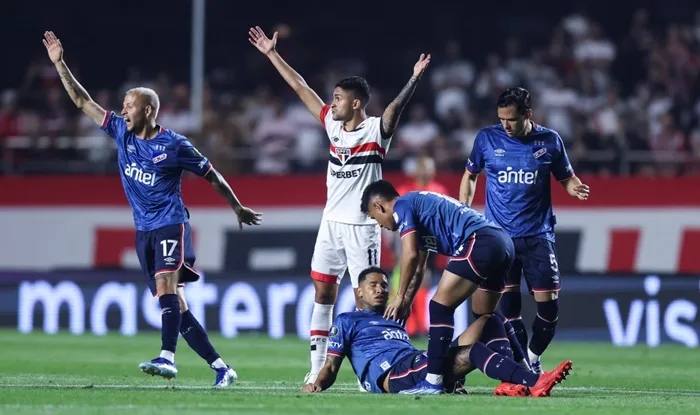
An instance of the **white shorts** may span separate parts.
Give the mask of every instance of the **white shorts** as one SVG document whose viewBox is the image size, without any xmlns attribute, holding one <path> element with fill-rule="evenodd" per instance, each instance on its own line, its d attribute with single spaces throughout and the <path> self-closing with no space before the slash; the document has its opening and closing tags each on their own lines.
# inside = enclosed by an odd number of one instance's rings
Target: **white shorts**
<svg viewBox="0 0 700 415">
<path fill-rule="evenodd" d="M 358 275 L 365 269 L 372 266 L 379 266 L 381 257 L 381 233 L 379 225 L 354 225 L 330 221 L 323 219 L 318 232 L 311 264 L 311 275 L 312 279 L 324 282 L 340 284 L 345 272 L 349 271 L 352 287 L 358 288 Z"/>
</svg>

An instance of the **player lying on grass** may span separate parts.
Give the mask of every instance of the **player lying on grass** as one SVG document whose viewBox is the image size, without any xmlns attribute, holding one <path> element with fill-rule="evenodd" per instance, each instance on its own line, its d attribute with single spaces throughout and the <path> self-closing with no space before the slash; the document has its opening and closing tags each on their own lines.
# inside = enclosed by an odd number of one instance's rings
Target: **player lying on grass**
<svg viewBox="0 0 700 415">
<path fill-rule="evenodd" d="M 389 294 L 388 277 L 381 268 L 372 267 L 365 270 L 359 275 L 359 297 L 362 309 L 340 314 L 331 329 L 327 360 L 315 383 L 303 386 L 302 393 L 322 392 L 334 384 L 344 356 L 348 357 L 355 373 L 366 390 L 375 393 L 410 393 L 411 389 L 427 375 L 427 353 L 412 346 L 405 330 L 399 322 L 383 318 Z M 564 361 L 555 370 L 538 375 L 512 360 L 512 353 L 502 321 L 496 315 L 484 315 L 479 318 L 454 341 L 446 359 L 443 373 L 446 385 L 452 385 L 477 368 L 490 377 L 504 382 L 493 391 L 498 396 L 527 396 L 540 397 L 549 396 L 553 387 L 566 378 L 572 367 L 572 361 Z"/>
</svg>

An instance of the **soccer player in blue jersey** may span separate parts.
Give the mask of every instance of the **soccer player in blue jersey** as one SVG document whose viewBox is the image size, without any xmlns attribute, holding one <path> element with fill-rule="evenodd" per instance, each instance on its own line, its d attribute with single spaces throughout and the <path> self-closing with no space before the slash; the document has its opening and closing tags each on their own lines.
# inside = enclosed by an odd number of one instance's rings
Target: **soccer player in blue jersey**
<svg viewBox="0 0 700 415">
<path fill-rule="evenodd" d="M 487 177 L 485 216 L 502 227 L 512 238 L 515 249 L 515 260 L 507 279 L 506 290 L 500 303 L 503 314 L 511 321 L 523 348 L 527 348 L 531 366 L 536 373 L 541 372 L 540 357 L 553 339 L 559 313 L 558 294 L 560 287 L 560 277 L 554 244 L 555 240 L 554 227 L 556 220 L 552 210 L 550 179 L 550 174 L 564 186 L 569 195 L 583 201 L 589 197 L 590 189 L 575 175 L 561 138 L 557 132 L 532 122 L 531 96 L 527 90 L 517 87 L 508 89 L 498 97 L 497 108 L 500 123 L 481 129 L 477 134 L 460 187 L 460 200 L 471 207 L 478 176 L 484 170 Z M 520 284 L 522 274 L 537 304 L 537 315 L 532 326 L 532 337 L 528 346 L 526 329 L 522 321 Z"/>
<path fill-rule="evenodd" d="M 43 42 L 64 86 L 75 105 L 116 141 L 121 180 L 128 202 L 132 208 L 136 229 L 136 250 L 150 289 L 159 300 L 162 312 L 162 344 L 160 356 L 139 366 L 143 372 L 171 379 L 178 374 L 174 358 L 179 333 L 183 336 L 192 349 L 204 359 L 216 373 L 215 387 L 226 387 L 237 379 L 237 373 L 223 361 L 209 341 L 207 333 L 189 310 L 184 295 L 184 283 L 199 280 L 199 274 L 193 267 L 195 260 L 188 214 L 181 197 L 181 179 L 184 172 L 189 171 L 206 179 L 228 202 L 238 217 L 239 226 L 260 224 L 261 215 L 241 204 L 225 180 L 212 166 L 209 160 L 200 154 L 187 138 L 157 124 L 156 119 L 160 104 L 156 92 L 147 88 L 135 88 L 126 93 L 120 116 L 99 106 L 76 80 L 63 60 L 63 46 L 52 32 L 45 32 Z"/>
<path fill-rule="evenodd" d="M 356 375 L 366 390 L 375 393 L 388 393 L 411 394 L 413 386 L 427 376 L 429 355 L 413 346 L 403 326 L 398 321 L 384 318 L 389 294 L 388 276 L 381 268 L 372 267 L 362 271 L 358 276 L 359 284 L 358 293 L 361 309 L 340 314 L 332 325 L 326 362 L 314 383 L 303 386 L 302 392 L 322 392 L 333 385 L 344 357 L 348 357 Z M 497 395 L 508 396 L 528 396 L 540 397 L 549 396 L 553 387 L 565 379 L 572 367 L 572 361 L 564 361 L 556 370 L 537 375 L 512 360 L 512 354 L 502 321 L 496 315 L 484 315 L 471 324 L 454 342 L 448 353 L 443 369 L 446 385 L 462 379 L 470 372 L 477 368 L 490 377 L 504 382 L 493 392 Z M 409 288 L 407 295 L 412 298 L 420 285 L 420 281 Z"/>
<path fill-rule="evenodd" d="M 429 304 L 430 323 L 429 332 L 427 377 L 414 386 L 412 393 L 421 394 L 440 394 L 443 389 L 442 365 L 454 332 L 454 311 L 466 299 L 472 297 L 472 312 L 477 315 L 491 314 L 495 312 L 505 284 L 505 279 L 513 261 L 514 249 L 509 236 L 497 225 L 489 221 L 480 213 L 446 195 L 427 191 L 409 192 L 401 197 L 390 182 L 379 180 L 367 186 L 362 196 L 361 209 L 388 230 L 401 232 L 401 254 L 399 286 L 395 297 L 385 312 L 387 318 L 404 319 L 409 311 L 412 299 L 406 294 L 411 281 L 424 272 L 429 252 L 434 252 L 451 258 L 440 280 L 437 290 Z"/>
</svg>

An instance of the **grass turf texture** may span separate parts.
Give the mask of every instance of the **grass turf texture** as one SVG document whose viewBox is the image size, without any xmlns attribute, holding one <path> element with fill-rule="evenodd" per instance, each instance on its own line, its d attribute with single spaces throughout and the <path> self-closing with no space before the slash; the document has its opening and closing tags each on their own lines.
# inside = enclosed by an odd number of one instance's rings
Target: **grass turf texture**
<svg viewBox="0 0 700 415">
<path fill-rule="evenodd" d="M 213 390 L 214 372 L 180 339 L 177 352 L 178 377 L 172 381 L 145 375 L 138 370 L 138 363 L 157 356 L 160 339 L 157 333 L 141 334 L 132 338 L 109 335 L 104 337 L 36 334 L 23 335 L 11 330 L 0 331 L 0 413 L 13 415 L 45 413 L 68 414 L 160 414 L 176 411 L 181 413 L 232 414 L 350 414 L 367 413 L 390 414 L 463 413 L 510 413 L 520 410 L 538 414 L 554 413 L 601 414 L 700 414 L 700 369 L 697 350 L 671 345 L 650 349 L 645 347 L 615 348 L 607 344 L 554 342 L 543 358 L 547 370 L 566 358 L 574 361 L 574 371 L 567 381 L 556 387 L 548 399 L 493 397 L 492 390 L 499 383 L 476 371 L 466 379 L 470 396 L 430 396 L 376 395 L 359 392 L 349 362 L 345 360 L 336 385 L 326 392 L 310 395 L 300 394 L 301 381 L 308 370 L 308 343 L 294 338 L 277 340 L 256 336 L 245 336 L 230 340 L 214 335 L 211 340 L 223 357 L 239 373 L 239 382 L 224 390 Z M 425 348 L 425 341 L 418 341 L 417 346 Z"/>
</svg>

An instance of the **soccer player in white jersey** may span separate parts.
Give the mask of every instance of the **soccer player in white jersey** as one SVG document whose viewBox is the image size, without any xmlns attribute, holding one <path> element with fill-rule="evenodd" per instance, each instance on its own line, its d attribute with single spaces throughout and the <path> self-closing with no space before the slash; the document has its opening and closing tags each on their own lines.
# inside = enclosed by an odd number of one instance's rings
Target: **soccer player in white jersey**
<svg viewBox="0 0 700 415">
<path fill-rule="evenodd" d="M 415 90 L 419 80 L 430 62 L 430 55 L 422 54 L 413 69 L 413 73 L 406 85 L 399 94 L 386 108 L 381 117 L 368 117 L 365 110 L 370 98 L 370 87 L 365 79 L 356 76 L 339 80 L 333 92 L 333 99 L 330 105 L 324 103 L 315 91 L 310 88 L 302 76 L 289 66 L 276 51 L 278 32 L 269 39 L 259 26 L 249 30 L 249 41 L 262 53 L 267 56 L 283 78 L 294 90 L 307 108 L 323 125 L 330 140 L 330 157 L 327 175 L 327 200 L 316 242 L 311 267 L 311 276 L 315 289 L 315 302 L 310 323 L 311 368 L 304 380 L 305 384 L 314 383 L 326 359 L 328 337 L 333 318 L 333 310 L 338 294 L 338 285 L 348 269 L 357 300 L 358 277 L 362 270 L 380 264 L 380 228 L 373 220 L 361 211 L 360 204 L 363 188 L 382 177 L 381 165 L 388 150 L 401 113 Z"/>
</svg>

